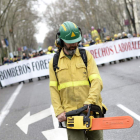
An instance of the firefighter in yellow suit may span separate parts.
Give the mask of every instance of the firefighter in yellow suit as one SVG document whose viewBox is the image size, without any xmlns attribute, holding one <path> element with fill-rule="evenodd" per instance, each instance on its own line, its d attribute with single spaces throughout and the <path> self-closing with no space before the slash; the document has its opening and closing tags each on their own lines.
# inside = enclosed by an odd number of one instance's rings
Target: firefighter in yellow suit
<svg viewBox="0 0 140 140">
<path fill-rule="evenodd" d="M 55 114 L 58 119 L 59 123 L 60 122 L 66 121 L 65 113 L 74 110 L 78 109 L 84 106 L 84 105 L 93 104 L 100 106 L 102 110 L 102 101 L 101 92 L 103 88 L 103 84 L 97 67 L 94 59 L 90 52 L 86 51 L 87 59 L 87 68 L 85 65 L 83 61 L 79 52 L 78 46 L 78 42 L 80 42 L 82 38 L 81 39 L 81 34 L 79 29 L 77 25 L 71 22 L 68 21 L 63 23 L 60 27 L 59 32 L 59 38 L 61 41 L 62 48 L 60 51 L 60 53 L 58 61 L 58 66 L 55 74 L 53 67 L 53 59 L 51 60 L 49 64 L 50 82 L 50 87 L 51 99 Z M 77 130 L 67 129 L 68 136 L 68 140 L 103 140 L 103 132 L 102 130 L 94 131 L 90 131 L 85 133 L 83 130 Z M 90 80 L 90 85 L 89 83 Z"/>
<path fill-rule="evenodd" d="M 100 36 L 97 30 L 95 30 L 93 26 L 91 27 L 92 31 L 91 32 L 92 40 L 96 41 L 96 38 L 99 38 L 100 41 Z"/>
<path fill-rule="evenodd" d="M 55 53 L 53 50 L 53 48 L 54 47 L 50 46 L 48 48 L 47 54 Z"/>
</svg>

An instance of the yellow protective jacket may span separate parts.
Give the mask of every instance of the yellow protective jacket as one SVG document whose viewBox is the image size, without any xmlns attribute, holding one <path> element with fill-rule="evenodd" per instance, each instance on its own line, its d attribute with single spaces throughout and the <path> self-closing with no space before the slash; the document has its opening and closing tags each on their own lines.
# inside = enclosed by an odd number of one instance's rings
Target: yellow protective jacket
<svg viewBox="0 0 140 140">
<path fill-rule="evenodd" d="M 54 51 L 52 52 L 49 51 L 45 54 L 47 54 L 56 53 Z"/>
<path fill-rule="evenodd" d="M 89 47 L 89 43 L 88 43 L 83 46 L 85 47 Z"/>
<path fill-rule="evenodd" d="M 91 30 L 91 35 L 93 40 L 97 40 L 95 39 L 98 38 L 100 39 L 100 36 L 97 30 L 93 30 L 92 32 Z"/>
<path fill-rule="evenodd" d="M 48 51 L 46 54 L 50 54 L 52 53 Z"/>
<path fill-rule="evenodd" d="M 65 111 L 66 112 L 80 108 L 85 104 L 94 104 L 99 105 L 102 109 L 102 100 L 101 95 L 100 93 L 103 87 L 102 80 L 100 76 L 99 72 L 93 57 L 90 52 L 86 51 L 87 57 L 87 69 L 83 61 L 79 52 L 79 49 L 77 48 L 76 52 L 71 59 L 71 61 L 64 53 L 62 49 L 59 58 L 58 65 L 59 69 L 57 69 L 56 68 L 57 78 L 53 69 L 53 59 L 51 60 L 49 64 L 50 80 L 50 88 L 51 98 L 52 104 L 54 108 L 55 114 L 57 116 L 63 112 Z M 90 85 L 88 80 L 88 79 L 90 80 Z"/>
</svg>

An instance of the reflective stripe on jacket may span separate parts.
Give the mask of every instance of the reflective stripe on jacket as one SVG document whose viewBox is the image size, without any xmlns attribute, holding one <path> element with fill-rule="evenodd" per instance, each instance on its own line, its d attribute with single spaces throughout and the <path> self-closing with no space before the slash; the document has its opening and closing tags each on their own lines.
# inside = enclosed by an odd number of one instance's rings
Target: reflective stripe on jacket
<svg viewBox="0 0 140 140">
<path fill-rule="evenodd" d="M 60 114 L 65 111 L 66 112 L 73 110 L 75 110 L 81 107 L 85 104 L 94 104 L 98 105 L 102 108 L 102 100 L 101 95 L 100 93 L 103 87 L 102 80 L 100 76 L 99 72 L 93 57 L 90 52 L 86 51 L 87 57 L 87 69 L 80 55 L 78 47 L 76 51 L 76 52 L 71 59 L 71 60 L 67 57 L 65 55 L 62 49 L 59 58 L 58 65 L 59 69 L 56 70 L 57 75 L 57 79 L 53 68 L 53 59 L 51 60 L 49 64 L 50 78 L 50 88 L 52 105 L 53 105 L 56 116 Z M 89 83 L 88 79 L 89 81 L 90 79 L 90 85 Z M 58 82 L 57 80 L 58 77 Z"/>
</svg>

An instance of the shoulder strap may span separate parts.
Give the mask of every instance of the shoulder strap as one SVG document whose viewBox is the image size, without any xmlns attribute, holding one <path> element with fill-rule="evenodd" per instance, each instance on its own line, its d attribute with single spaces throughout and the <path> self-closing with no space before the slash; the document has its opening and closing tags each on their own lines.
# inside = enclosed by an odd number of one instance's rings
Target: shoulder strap
<svg viewBox="0 0 140 140">
<path fill-rule="evenodd" d="M 81 55 L 83 61 L 87 69 L 87 59 L 86 50 L 84 49 L 79 49 L 79 51 Z M 88 80 L 90 85 L 91 85 L 89 78 Z"/>
<path fill-rule="evenodd" d="M 79 51 L 81 55 L 83 61 L 86 67 L 87 67 L 87 59 L 86 50 L 84 49 L 79 49 Z"/>
<path fill-rule="evenodd" d="M 56 73 L 56 69 L 60 69 L 58 67 L 58 63 L 60 52 L 58 52 L 54 55 L 53 60 L 53 68 Z M 84 49 L 79 49 L 79 51 L 81 55 L 83 61 L 86 67 L 87 67 L 87 59 L 86 50 Z"/>
<path fill-rule="evenodd" d="M 55 73 L 57 68 L 58 70 L 59 68 L 58 67 L 58 63 L 60 52 L 58 52 L 54 55 L 53 60 L 53 67 Z"/>
</svg>

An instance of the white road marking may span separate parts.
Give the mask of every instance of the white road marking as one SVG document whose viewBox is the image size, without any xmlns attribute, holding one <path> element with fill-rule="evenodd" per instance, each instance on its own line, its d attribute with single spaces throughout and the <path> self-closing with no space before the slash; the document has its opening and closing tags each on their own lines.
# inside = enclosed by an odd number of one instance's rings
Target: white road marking
<svg viewBox="0 0 140 140">
<path fill-rule="evenodd" d="M 56 129 L 60 127 L 59 126 L 58 119 L 56 118 L 54 110 L 52 104 L 50 108 L 51 108 L 51 110 L 52 116 L 54 128 Z M 66 127 L 64 122 L 62 122 L 62 124 L 65 128 Z"/>
<path fill-rule="evenodd" d="M 51 106 L 51 111 L 52 115 L 53 123 L 55 129 L 59 127 L 58 120 L 55 116 L 54 110 L 52 104 Z"/>
<path fill-rule="evenodd" d="M 117 105 L 117 106 L 126 112 L 133 117 L 139 121 L 140 121 L 140 116 L 135 113 L 129 109 L 124 106 L 120 104 Z"/>
<path fill-rule="evenodd" d="M 51 110 L 53 122 L 54 128 L 55 129 L 44 131 L 42 133 L 45 137 L 47 140 L 68 140 L 66 129 L 62 128 L 58 128 L 58 120 L 55 116 L 54 110 L 52 106 L 51 104 Z"/>
<path fill-rule="evenodd" d="M 68 140 L 67 136 L 66 129 L 62 128 L 59 128 L 55 129 L 44 131 L 42 133 L 45 137 L 47 140 Z"/>
<path fill-rule="evenodd" d="M 23 85 L 23 83 L 21 83 L 17 88 L 8 101 L 4 107 L 1 111 L 0 116 L 0 127 L 5 118 L 8 114 L 10 110 L 10 109 L 14 102 L 21 89 Z"/>
<path fill-rule="evenodd" d="M 29 125 L 41 120 L 51 115 L 51 111 L 49 107 L 48 109 L 42 111 L 38 113 L 31 116 L 30 117 L 30 112 L 25 115 L 21 120 L 16 123 L 16 124 L 26 135 L 28 133 L 28 129 Z"/>
</svg>

